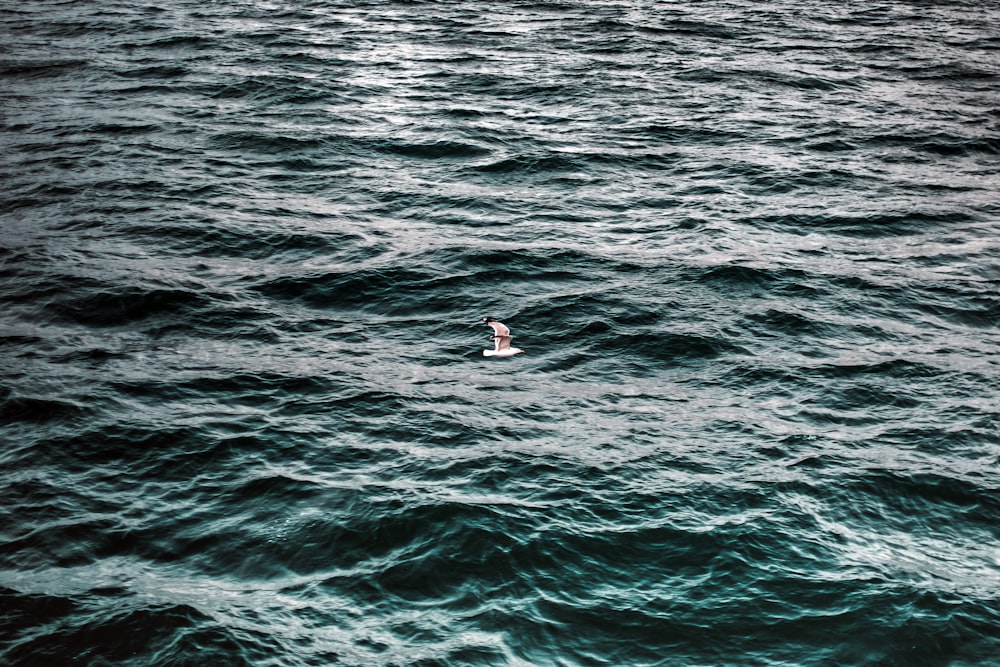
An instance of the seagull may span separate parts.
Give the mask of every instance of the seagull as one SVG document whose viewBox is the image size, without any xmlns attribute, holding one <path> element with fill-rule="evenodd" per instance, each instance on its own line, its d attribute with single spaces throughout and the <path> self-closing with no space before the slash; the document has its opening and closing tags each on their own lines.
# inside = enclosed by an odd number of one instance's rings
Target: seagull
<svg viewBox="0 0 1000 667">
<path fill-rule="evenodd" d="M 485 317 L 483 321 L 494 330 L 494 334 L 492 338 L 496 347 L 492 350 L 484 350 L 483 353 L 485 357 L 509 357 L 525 351 L 510 345 L 512 337 L 509 328 L 504 324 L 489 317 Z"/>
</svg>

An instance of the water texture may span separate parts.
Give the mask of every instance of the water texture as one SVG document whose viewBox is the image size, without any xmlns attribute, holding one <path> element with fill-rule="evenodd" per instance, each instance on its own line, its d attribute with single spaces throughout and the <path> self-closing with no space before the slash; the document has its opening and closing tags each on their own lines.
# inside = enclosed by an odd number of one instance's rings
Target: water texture
<svg viewBox="0 0 1000 667">
<path fill-rule="evenodd" d="M 995 666 L 1000 648 L 1000 13 L 995 2 L 641 1 L 244 2 L 30 0 L 0 10 L 0 664 L 18 665 L 673 666 Z M 487 315 L 505 321 L 525 355 L 489 360 Z"/>
</svg>

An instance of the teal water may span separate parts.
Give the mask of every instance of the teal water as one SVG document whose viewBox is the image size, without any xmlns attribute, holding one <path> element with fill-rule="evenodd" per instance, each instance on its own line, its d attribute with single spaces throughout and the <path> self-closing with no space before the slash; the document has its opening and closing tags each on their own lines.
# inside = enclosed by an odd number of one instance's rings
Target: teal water
<svg viewBox="0 0 1000 667">
<path fill-rule="evenodd" d="M 992 666 L 1000 653 L 1000 203 L 1000 45 L 997 7 L 977 2 L 890 2 L 832 7 L 819 2 L 425 2 L 73 3 L 39 0 L 0 11 L 0 664 L 20 665 L 506 665 Z M 505 321 L 525 355 L 491 360 L 485 315 Z"/>
</svg>

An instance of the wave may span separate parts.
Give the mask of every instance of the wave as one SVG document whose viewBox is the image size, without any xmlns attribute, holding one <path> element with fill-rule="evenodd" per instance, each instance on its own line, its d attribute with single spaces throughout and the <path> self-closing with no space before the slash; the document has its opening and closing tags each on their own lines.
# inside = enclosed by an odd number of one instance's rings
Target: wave
<svg viewBox="0 0 1000 667">
<path fill-rule="evenodd" d="M 741 221 L 750 224 L 763 224 L 776 229 L 786 229 L 793 233 L 806 233 L 813 230 L 823 231 L 864 238 L 874 238 L 933 232 L 951 225 L 974 222 L 976 218 L 967 212 L 958 210 L 932 211 L 915 211 L 880 212 L 863 215 L 809 214 L 803 213 L 757 216 L 750 218 L 745 218 Z"/>
<path fill-rule="evenodd" d="M 37 619 L 47 629 L 36 633 L 23 633 L 20 639 L 11 643 L 1 656 L 11 664 L 26 664 L 42 660 L 53 664 L 77 660 L 80 653 L 71 646 L 97 641 L 110 648 L 102 651 L 102 659 L 124 662 L 146 660 L 166 664 L 185 659 L 194 651 L 227 664 L 252 665 L 245 642 L 234 632 L 215 623 L 210 616 L 188 605 L 143 603 L 133 599 L 114 609 L 101 601 L 101 597 L 129 598 L 123 591 L 107 590 L 94 592 L 88 603 L 81 604 L 72 598 L 54 595 L 23 595 L 8 589 L 1 589 L 0 596 L 12 616 Z M 66 618 L 87 617 L 88 621 L 66 625 Z"/>
<path fill-rule="evenodd" d="M 87 69 L 90 65 L 89 61 L 77 59 L 42 59 L 38 60 L 30 60 L 10 61 L 0 64 L 0 77 L 22 77 L 31 79 L 36 78 L 63 77 L 72 71 Z"/>
<path fill-rule="evenodd" d="M 175 316 L 184 313 L 189 315 L 212 304 L 214 300 L 199 293 L 183 289 L 169 288 L 119 287 L 121 288 L 101 289 L 79 295 L 67 295 L 58 299 L 53 299 L 43 305 L 45 312 L 62 320 L 86 325 L 103 327 L 118 326 L 159 317 Z"/>
<path fill-rule="evenodd" d="M 15 422 L 42 423 L 56 421 L 72 422 L 78 420 L 87 418 L 91 412 L 85 405 L 68 400 L 18 395 L 8 389 L 1 390 L 4 395 L 0 400 L 0 418 L 8 423 Z"/>
<path fill-rule="evenodd" d="M 429 143 L 414 143 L 396 139 L 398 140 L 387 140 L 377 145 L 379 150 L 392 154 L 407 157 L 430 160 L 479 158 L 488 155 L 492 152 L 489 148 L 471 143 L 454 141 L 441 140 Z"/>
</svg>

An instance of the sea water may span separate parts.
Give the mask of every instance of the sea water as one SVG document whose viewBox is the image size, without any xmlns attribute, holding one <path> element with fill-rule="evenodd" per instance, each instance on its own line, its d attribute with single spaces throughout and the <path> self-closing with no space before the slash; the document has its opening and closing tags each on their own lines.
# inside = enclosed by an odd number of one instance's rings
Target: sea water
<svg viewBox="0 0 1000 667">
<path fill-rule="evenodd" d="M 687 666 L 987 666 L 1000 662 L 1000 11 L 995 2 L 640 1 L 242 2 L 33 0 L 4 7 L 0 27 L 0 663 L 14 665 Z M 491 360 L 487 315 L 505 322 L 525 355 Z"/>
</svg>

